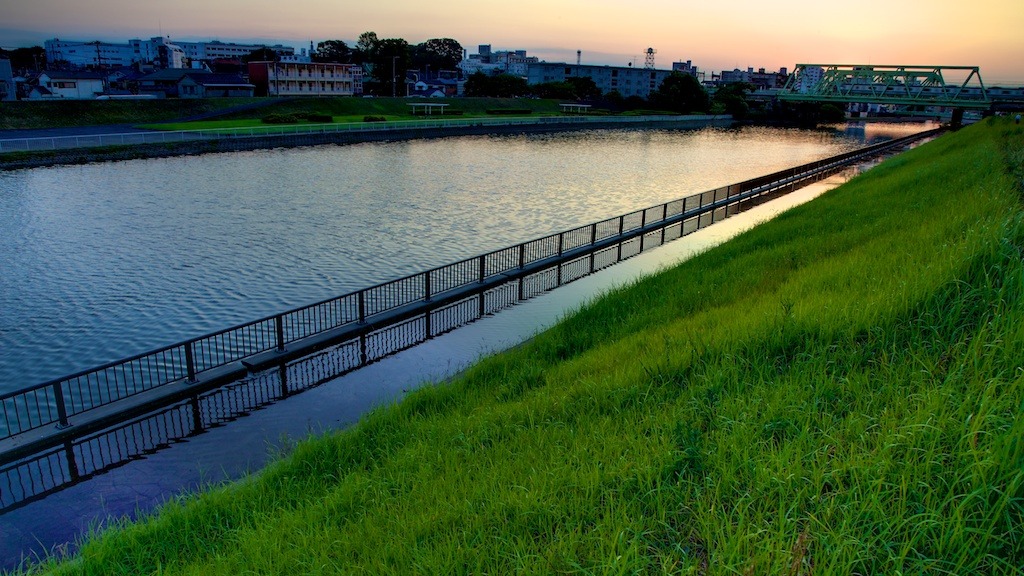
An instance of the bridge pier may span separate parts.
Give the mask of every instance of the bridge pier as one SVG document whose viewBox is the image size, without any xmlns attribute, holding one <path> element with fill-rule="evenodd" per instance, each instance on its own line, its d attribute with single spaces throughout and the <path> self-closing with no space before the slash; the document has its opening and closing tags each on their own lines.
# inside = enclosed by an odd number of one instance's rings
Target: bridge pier
<svg viewBox="0 0 1024 576">
<path fill-rule="evenodd" d="M 963 123 L 963 119 L 965 110 L 962 108 L 953 108 L 950 125 L 954 129 L 958 129 L 962 127 Z"/>
</svg>

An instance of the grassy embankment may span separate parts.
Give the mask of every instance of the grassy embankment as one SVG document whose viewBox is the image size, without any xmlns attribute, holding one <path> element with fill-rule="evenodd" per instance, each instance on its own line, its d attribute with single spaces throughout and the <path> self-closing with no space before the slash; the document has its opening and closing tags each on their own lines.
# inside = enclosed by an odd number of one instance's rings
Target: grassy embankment
<svg viewBox="0 0 1024 576">
<path fill-rule="evenodd" d="M 228 108 L 255 103 L 261 99 L 249 98 L 224 98 L 184 100 L 175 99 L 157 100 L 137 100 L 89 101 L 69 100 L 38 102 L 4 102 L 0 107 L 0 129 L 38 129 L 120 124 L 137 124 L 169 121 L 218 111 Z"/>
<path fill-rule="evenodd" d="M 299 444 L 292 454 L 253 478 L 166 506 L 152 519 L 95 536 L 72 562 L 47 567 L 58 574 L 449 573 L 941 574 L 1016 573 L 1024 562 L 1024 217 L 1024 130 L 998 120 L 977 125 L 896 157 L 841 187 L 688 262 L 610 294 L 517 349 L 484 360 L 453 382 L 416 391 L 399 405 L 375 411 L 350 430 Z"/>
<path fill-rule="evenodd" d="M 225 129 L 274 126 L 262 123 L 262 118 L 270 114 L 291 115 L 315 114 L 331 116 L 334 123 L 362 123 L 368 115 L 385 121 L 453 119 L 489 116 L 488 111 L 501 110 L 525 111 L 518 116 L 555 116 L 561 114 L 558 100 L 479 98 L 461 98 L 442 101 L 450 111 L 458 111 L 459 115 L 415 115 L 411 113 L 410 103 L 421 104 L 428 101 L 421 99 L 393 98 L 339 98 L 312 98 L 287 100 L 270 107 L 227 114 L 215 120 L 143 126 L 147 128 L 167 130 Z M 318 123 L 300 119 L 296 124 Z"/>
<path fill-rule="evenodd" d="M 260 119 L 271 114 L 318 114 L 332 116 L 334 122 L 362 122 L 366 116 L 382 117 L 388 120 L 409 120 L 423 117 L 411 115 L 409 102 L 424 103 L 423 99 L 331 97 L 298 99 L 234 98 L 142 100 L 31 102 L 11 102 L 0 105 L 0 129 L 28 129 L 123 124 L 130 124 L 154 129 L 172 130 L 227 128 L 266 126 Z M 482 98 L 459 98 L 444 101 L 450 110 L 461 111 L 464 117 L 488 116 L 487 110 L 529 110 L 528 116 L 551 116 L 560 114 L 559 102 L 555 100 Z M 172 121 L 225 110 L 214 120 L 179 122 Z M 255 104 L 263 104 L 256 108 L 233 111 L 228 109 Z"/>
</svg>

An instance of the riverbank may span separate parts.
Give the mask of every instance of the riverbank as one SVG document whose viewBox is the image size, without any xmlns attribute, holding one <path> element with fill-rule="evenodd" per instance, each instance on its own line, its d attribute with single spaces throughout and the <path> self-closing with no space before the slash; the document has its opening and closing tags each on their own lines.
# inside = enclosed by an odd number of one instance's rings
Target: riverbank
<svg viewBox="0 0 1024 576">
<path fill-rule="evenodd" d="M 360 570 L 378 573 L 439 572 L 666 571 L 800 573 L 807 571 L 1013 573 L 1021 563 L 1024 505 L 1024 423 L 1018 413 L 1024 398 L 1024 331 L 1022 180 L 1024 173 L 1024 131 L 1005 122 L 987 121 L 896 157 L 825 196 L 673 269 L 607 296 L 521 347 L 484 361 L 450 384 L 424 389 L 394 407 L 375 412 L 348 431 L 300 444 L 290 456 L 253 478 L 165 508 L 152 521 L 99 534 L 71 564 L 47 567 L 59 573 L 299 572 Z"/>
<path fill-rule="evenodd" d="M 216 130 L 192 133 L 170 133 L 170 138 L 159 132 L 152 135 L 155 142 L 147 143 L 147 134 L 132 134 L 127 137 L 132 144 L 86 147 L 71 147 L 0 154 L 0 171 L 52 166 L 148 158 L 159 158 L 225 152 L 321 145 L 439 138 L 471 135 L 549 133 L 585 130 L 633 128 L 695 129 L 707 127 L 727 127 L 732 125 L 732 117 L 726 116 L 679 116 L 581 117 L 577 116 L 518 118 L 502 121 L 466 120 L 381 123 L 370 123 L 364 126 L 327 126 L 288 131 L 251 134 L 247 131 Z M 184 141 L 158 141 L 164 138 L 174 140 L 177 135 Z"/>
</svg>

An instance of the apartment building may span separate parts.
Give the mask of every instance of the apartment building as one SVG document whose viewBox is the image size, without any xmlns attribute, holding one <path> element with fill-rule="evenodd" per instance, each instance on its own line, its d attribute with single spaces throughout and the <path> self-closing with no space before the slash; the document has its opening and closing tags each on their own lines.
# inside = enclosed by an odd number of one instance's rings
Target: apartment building
<svg viewBox="0 0 1024 576">
<path fill-rule="evenodd" d="M 588 77 L 593 80 L 602 93 L 617 91 L 624 96 L 637 96 L 648 98 L 672 72 L 668 70 L 627 67 L 540 62 L 528 65 L 527 84 L 538 84 L 552 82 L 562 82 L 571 77 Z"/>
<path fill-rule="evenodd" d="M 363 93 L 362 76 L 362 67 L 350 64 L 323 63 L 264 62 L 250 62 L 248 66 L 249 80 L 255 87 L 257 96 L 348 96 L 359 95 Z"/>
</svg>

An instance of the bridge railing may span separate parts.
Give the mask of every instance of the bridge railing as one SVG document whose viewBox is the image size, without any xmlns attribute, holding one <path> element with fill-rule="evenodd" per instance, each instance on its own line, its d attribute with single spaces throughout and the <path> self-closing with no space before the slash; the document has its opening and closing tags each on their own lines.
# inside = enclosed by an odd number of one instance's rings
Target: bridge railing
<svg viewBox="0 0 1024 576">
<path fill-rule="evenodd" d="M 851 162 L 922 137 L 920 134 L 882 143 L 675 200 L 528 241 L 308 305 L 110 363 L 0 396 L 0 440 L 48 425 L 69 426 L 71 417 L 172 383 L 195 381 L 198 375 L 271 350 L 282 350 L 289 344 L 346 326 L 365 323 L 389 312 L 471 286 L 482 284 L 484 280 L 571 252 L 577 255 L 619 241 L 617 262 L 630 239 L 640 238 L 637 254 L 644 249 L 645 236 L 659 234 L 664 242 L 667 222 L 678 223 L 677 238 L 736 212 L 740 199 L 795 185 L 802 181 L 830 174 Z M 400 344 L 388 343 L 388 327 L 377 330 L 373 354 L 362 353 L 371 360 L 402 349 Z M 443 311 L 427 312 L 428 317 L 435 313 L 443 323 Z M 427 329 L 427 338 L 444 331 Z M 557 285 L 562 283 L 562 268 L 559 264 Z"/>
</svg>

